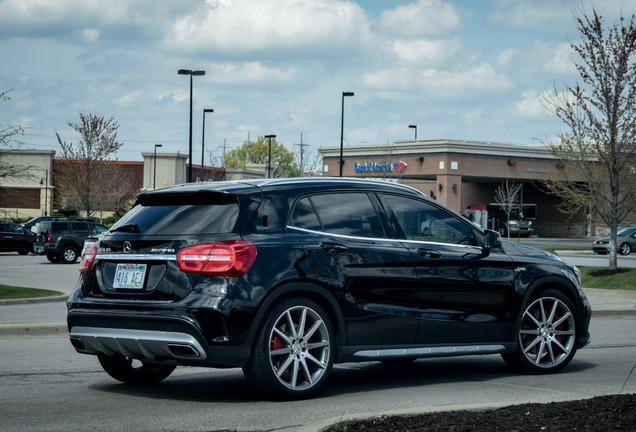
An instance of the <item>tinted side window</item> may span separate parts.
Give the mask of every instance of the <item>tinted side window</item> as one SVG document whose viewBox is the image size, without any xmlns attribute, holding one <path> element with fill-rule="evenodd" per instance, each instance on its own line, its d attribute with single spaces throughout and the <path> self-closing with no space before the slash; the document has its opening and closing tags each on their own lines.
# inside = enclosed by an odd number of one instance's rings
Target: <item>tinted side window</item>
<svg viewBox="0 0 636 432">
<path fill-rule="evenodd" d="M 324 231 L 331 233 L 363 237 L 385 238 L 386 236 L 375 209 L 367 194 L 363 193 L 339 193 L 337 194 L 331 194 L 315 195 L 310 198 L 316 211 Z"/>
<path fill-rule="evenodd" d="M 406 239 L 468 245 L 478 245 L 472 228 L 459 220 L 451 214 L 424 201 L 406 197 L 387 194 L 383 196 L 393 213 Z"/>
<path fill-rule="evenodd" d="M 320 223 L 311 203 L 309 198 L 305 197 L 297 202 L 293 210 L 291 218 L 291 225 L 300 228 L 319 231 L 322 230 Z"/>
<path fill-rule="evenodd" d="M 108 230 L 108 228 L 102 225 L 91 225 L 90 227 L 90 231 L 91 235 L 95 235 L 100 234 Z"/>
<path fill-rule="evenodd" d="M 57 234 L 58 235 L 67 235 L 69 234 L 69 230 L 68 223 L 64 222 L 55 222 L 50 224 L 50 227 L 49 232 L 53 232 Z"/>
<path fill-rule="evenodd" d="M 84 236 L 88 236 L 89 232 L 88 229 L 88 225 L 85 223 L 72 223 L 72 227 L 74 235 Z"/>
</svg>

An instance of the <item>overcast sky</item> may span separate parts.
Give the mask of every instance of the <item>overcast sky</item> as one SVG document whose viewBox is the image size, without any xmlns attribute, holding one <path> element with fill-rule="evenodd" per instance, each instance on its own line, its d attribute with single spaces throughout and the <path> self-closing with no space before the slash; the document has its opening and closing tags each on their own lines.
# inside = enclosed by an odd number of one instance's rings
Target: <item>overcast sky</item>
<svg viewBox="0 0 636 432">
<path fill-rule="evenodd" d="M 300 137 L 313 148 L 339 145 L 342 91 L 356 92 L 345 100 L 345 145 L 382 144 L 414 137 L 408 124 L 418 125 L 418 138 L 451 138 L 500 141 L 533 144 L 551 139 L 562 125 L 544 109 L 539 98 L 547 91 L 575 84 L 576 76 L 568 41 L 580 39 L 572 18 L 573 11 L 593 4 L 586 0 L 356 0 L 0 0 L 0 91 L 12 89 L 10 102 L 0 102 L 0 127 L 15 123 L 29 128 L 22 140 L 27 148 L 60 150 L 54 132 L 71 142 L 78 139 L 66 122 L 78 122 L 79 113 L 95 113 L 119 120 L 120 160 L 141 160 L 141 152 L 153 152 L 155 142 L 164 146 L 159 151 L 188 153 L 189 77 L 176 74 L 178 69 L 205 70 L 206 75 L 194 77 L 193 120 L 194 163 L 200 163 L 203 108 L 215 110 L 206 116 L 205 146 L 220 155 L 224 141 L 230 149 L 259 136 L 274 134 L 289 150 L 299 149 Z M 609 24 L 636 11 L 636 0 L 595 0 L 593 5 L 604 13 Z"/>
</svg>

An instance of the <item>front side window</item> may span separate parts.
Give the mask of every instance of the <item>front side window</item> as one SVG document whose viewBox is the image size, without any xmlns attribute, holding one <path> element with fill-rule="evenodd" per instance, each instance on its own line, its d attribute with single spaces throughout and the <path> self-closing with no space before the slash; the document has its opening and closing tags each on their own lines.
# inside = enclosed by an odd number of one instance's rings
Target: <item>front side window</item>
<svg viewBox="0 0 636 432">
<path fill-rule="evenodd" d="M 467 245 L 478 245 L 471 227 L 458 219 L 453 215 L 424 201 L 402 196 L 386 194 L 382 196 L 394 215 L 393 220 L 402 231 L 406 240 L 426 241 Z"/>
<path fill-rule="evenodd" d="M 293 226 L 306 229 L 319 230 L 330 233 L 360 237 L 385 238 L 386 236 L 376 211 L 367 193 L 338 193 L 336 194 L 322 194 L 303 198 L 296 204 L 292 213 L 291 222 Z"/>
</svg>

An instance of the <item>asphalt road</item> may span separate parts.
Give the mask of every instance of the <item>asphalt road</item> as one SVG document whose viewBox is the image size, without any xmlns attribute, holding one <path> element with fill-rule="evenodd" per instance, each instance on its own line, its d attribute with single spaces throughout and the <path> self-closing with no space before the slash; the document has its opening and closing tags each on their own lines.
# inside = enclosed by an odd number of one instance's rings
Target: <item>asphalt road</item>
<svg viewBox="0 0 636 432">
<path fill-rule="evenodd" d="M 336 366 L 326 391 L 313 400 L 288 402 L 271 400 L 247 383 L 239 369 L 222 370 L 179 367 L 172 376 L 159 385 L 146 387 L 130 387 L 114 381 L 103 372 L 95 357 L 75 353 L 65 335 L 54 337 L 0 337 L 0 429 L 14 431 L 105 430 L 210 431 L 230 430 L 243 431 L 281 430 L 290 431 L 314 431 L 353 417 L 383 414 L 419 412 L 487 406 L 502 406 L 519 403 L 557 401 L 620 393 L 636 393 L 636 374 L 629 376 L 636 362 L 636 319 L 592 319 L 592 344 L 579 352 L 570 366 L 561 373 L 551 376 L 527 376 L 515 374 L 498 356 L 490 356 L 419 360 L 409 365 L 389 366 L 379 363 L 353 363 Z M 69 294 L 78 279 L 77 265 L 51 264 L 43 257 L 0 254 L 0 283 L 57 290 Z M 0 322 L 64 322 L 66 304 L 59 302 L 0 308 Z M 606 265 L 607 257 L 576 253 L 562 257 L 567 261 L 592 258 L 600 266 Z M 540 247 L 550 244 L 566 245 L 563 240 L 521 239 Z M 636 266 L 636 254 L 621 258 L 630 265 Z M 576 241 L 566 247 L 578 247 Z M 578 244 L 591 244 L 588 239 Z"/>
<path fill-rule="evenodd" d="M 391 366 L 380 363 L 353 363 L 336 366 L 325 391 L 313 400 L 287 402 L 272 400 L 255 390 L 238 369 L 222 370 L 180 367 L 160 385 L 138 387 L 121 384 L 113 380 L 102 371 L 95 357 L 76 354 L 66 338 L 0 338 L 0 415 L 3 431 L 121 430 L 150 431 L 263 431 L 267 430 L 312 431 L 352 418 L 383 414 L 408 413 L 577 399 L 609 394 L 636 392 L 636 374 L 629 376 L 636 361 L 636 319 L 592 320 L 593 343 L 578 352 L 571 365 L 559 374 L 547 376 L 527 376 L 514 373 L 498 355 L 420 360 L 408 365 Z"/>
</svg>

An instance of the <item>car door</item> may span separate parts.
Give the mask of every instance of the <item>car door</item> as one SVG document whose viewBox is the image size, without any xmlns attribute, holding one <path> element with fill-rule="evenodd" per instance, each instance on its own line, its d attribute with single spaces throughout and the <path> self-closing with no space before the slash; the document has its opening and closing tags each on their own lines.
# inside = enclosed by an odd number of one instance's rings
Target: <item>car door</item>
<svg viewBox="0 0 636 432">
<path fill-rule="evenodd" d="M 8 231 L 8 224 L 4 223 L 0 223 L 0 251 L 12 251 L 13 234 Z"/>
<path fill-rule="evenodd" d="M 514 267 L 511 259 L 502 252 L 484 250 L 480 245 L 479 233 L 466 221 L 444 208 L 426 200 L 398 195 L 384 194 L 380 197 L 384 207 L 388 209 L 392 222 L 401 233 L 405 245 L 411 252 L 418 278 L 419 322 L 416 342 L 424 344 L 456 344 L 482 342 L 503 341 L 508 337 L 512 320 L 510 311 L 514 290 Z"/>
<path fill-rule="evenodd" d="M 307 196 L 295 202 L 289 224 L 289 231 L 303 246 L 307 253 L 313 273 L 312 277 L 332 290 L 341 306 L 345 320 L 348 345 L 380 345 L 409 344 L 414 342 L 417 329 L 417 281 L 409 250 L 399 240 L 388 238 L 385 228 L 371 196 L 364 192 L 342 192 Z"/>
</svg>

